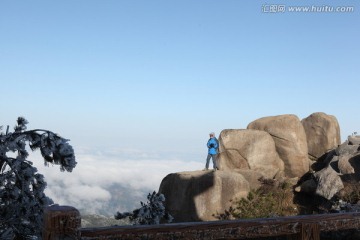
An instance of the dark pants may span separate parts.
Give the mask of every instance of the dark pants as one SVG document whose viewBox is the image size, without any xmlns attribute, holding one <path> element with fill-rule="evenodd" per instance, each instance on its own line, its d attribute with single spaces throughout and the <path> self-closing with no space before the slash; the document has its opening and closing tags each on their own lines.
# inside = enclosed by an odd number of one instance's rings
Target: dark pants
<svg viewBox="0 0 360 240">
<path fill-rule="evenodd" d="M 213 164 L 213 168 L 216 169 L 217 169 L 216 158 L 217 158 L 217 154 L 209 154 L 207 155 L 206 164 L 206 169 L 210 168 L 209 167 L 209 162 L 211 157 L 212 158 Z"/>
</svg>

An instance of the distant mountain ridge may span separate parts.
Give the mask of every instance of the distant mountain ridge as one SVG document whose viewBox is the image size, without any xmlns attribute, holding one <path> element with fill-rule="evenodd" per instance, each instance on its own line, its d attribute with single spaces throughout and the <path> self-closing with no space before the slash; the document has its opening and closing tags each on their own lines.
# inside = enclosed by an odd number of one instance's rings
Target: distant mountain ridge
<svg viewBox="0 0 360 240">
<path fill-rule="evenodd" d="M 130 223 L 129 221 L 123 220 L 117 220 L 113 217 L 107 217 L 107 216 L 92 214 L 94 215 L 82 215 L 81 218 L 81 227 L 83 228 L 102 227 L 112 226 L 121 225 L 129 225 Z"/>
<path fill-rule="evenodd" d="M 149 189 L 133 189 L 129 187 L 116 183 L 105 188 L 111 194 L 111 198 L 109 200 L 96 203 L 96 207 L 92 206 L 92 203 L 85 203 L 81 206 L 74 206 L 79 210 L 82 215 L 97 215 L 107 217 L 111 217 L 115 215 L 118 211 L 122 212 L 127 211 L 132 211 L 140 206 L 140 201 L 145 201 L 148 193 L 154 191 Z"/>
</svg>

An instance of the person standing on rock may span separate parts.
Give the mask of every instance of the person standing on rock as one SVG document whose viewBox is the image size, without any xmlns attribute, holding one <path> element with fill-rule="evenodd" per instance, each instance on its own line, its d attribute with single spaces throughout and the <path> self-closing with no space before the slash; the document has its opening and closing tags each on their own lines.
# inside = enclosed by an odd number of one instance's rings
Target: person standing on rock
<svg viewBox="0 0 360 240">
<path fill-rule="evenodd" d="M 218 140 L 216 139 L 215 134 L 216 133 L 212 132 L 208 135 L 210 135 L 210 138 L 207 143 L 208 151 L 208 153 L 206 161 L 206 165 L 204 171 L 209 169 L 209 164 L 210 158 L 212 158 L 214 171 L 218 170 L 217 164 L 216 161 L 218 150 L 217 150 L 219 146 Z"/>
</svg>

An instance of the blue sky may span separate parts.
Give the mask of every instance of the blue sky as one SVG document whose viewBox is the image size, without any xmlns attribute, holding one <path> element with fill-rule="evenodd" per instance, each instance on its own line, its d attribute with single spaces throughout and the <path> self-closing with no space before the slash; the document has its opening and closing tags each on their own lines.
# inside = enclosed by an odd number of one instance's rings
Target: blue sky
<svg viewBox="0 0 360 240">
<path fill-rule="evenodd" d="M 205 143 L 211 130 L 218 134 L 224 128 L 246 128 L 248 123 L 260 117 L 284 114 L 295 114 L 301 119 L 315 112 L 325 112 L 336 116 L 341 126 L 343 140 L 354 131 L 359 131 L 358 99 L 360 42 L 360 5 L 358 1 L 318 1 L 204 0 L 143 1 L 139 0 L 14 1 L 0 0 L 0 79 L 1 85 L 0 104 L 2 125 L 13 125 L 18 115 L 25 116 L 30 122 L 29 128 L 44 128 L 52 130 L 70 139 L 74 147 L 134 149 L 146 152 L 157 152 L 169 157 L 181 156 L 185 159 L 203 161 L 206 153 Z M 261 8 L 267 4 L 283 4 L 287 6 L 354 6 L 354 11 L 350 13 L 264 13 Z"/>
<path fill-rule="evenodd" d="M 201 169 L 205 163 L 208 132 L 232 128 L 246 128 L 247 124 L 258 118 L 282 114 L 295 114 L 301 119 L 315 112 L 324 112 L 336 116 L 340 124 L 343 141 L 354 131 L 360 131 L 359 97 L 360 55 L 360 1 L 333 0 L 329 1 L 291 0 L 282 1 L 242 0 L 102 0 L 20 1 L 0 0 L 0 124 L 13 126 L 18 115 L 28 118 L 30 129 L 39 128 L 48 129 L 70 139 L 76 153 L 78 164 L 73 173 L 60 173 L 57 167 L 44 168 L 41 161 L 34 162 L 48 182 L 47 194 L 58 203 L 83 208 L 87 205 L 92 212 L 99 213 L 108 209 L 112 196 L 118 197 L 111 186 L 120 186 L 133 192 L 132 203 L 144 201 L 147 193 L 158 188 L 161 179 L 171 172 Z M 261 10 L 275 4 L 282 4 L 286 6 L 354 6 L 354 11 L 350 13 L 328 12 L 303 12 L 265 13 Z M 117 209 L 126 211 L 126 196 L 118 199 Z"/>
</svg>

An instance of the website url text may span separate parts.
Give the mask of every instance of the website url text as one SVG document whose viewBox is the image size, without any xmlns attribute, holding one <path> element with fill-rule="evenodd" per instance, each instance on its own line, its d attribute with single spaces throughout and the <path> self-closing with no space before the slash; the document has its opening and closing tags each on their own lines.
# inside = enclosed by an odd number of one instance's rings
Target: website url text
<svg viewBox="0 0 360 240">
<path fill-rule="evenodd" d="M 316 5 L 308 6 L 290 6 L 279 4 L 263 4 L 261 10 L 264 13 L 283 13 L 287 12 L 304 13 L 351 13 L 355 10 L 354 6 L 331 6 L 327 5 L 315 6 Z"/>
</svg>

